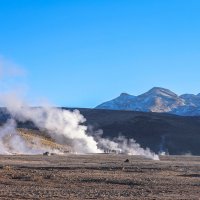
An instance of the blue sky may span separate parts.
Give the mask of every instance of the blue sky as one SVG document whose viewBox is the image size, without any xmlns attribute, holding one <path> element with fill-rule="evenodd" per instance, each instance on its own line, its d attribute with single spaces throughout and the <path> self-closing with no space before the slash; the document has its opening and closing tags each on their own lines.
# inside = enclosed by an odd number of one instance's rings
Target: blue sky
<svg viewBox="0 0 200 200">
<path fill-rule="evenodd" d="M 25 82 L 28 86 L 28 92 L 29 98 L 44 97 L 59 106 L 88 107 L 93 107 L 105 101 L 113 98 L 124 92 L 136 95 L 140 94 L 155 86 L 166 87 L 179 94 L 186 93 L 200 93 L 200 11 L 200 0 L 95 0 L 16 0 L 0 0 L 0 55 L 24 68 L 26 72 Z"/>
</svg>

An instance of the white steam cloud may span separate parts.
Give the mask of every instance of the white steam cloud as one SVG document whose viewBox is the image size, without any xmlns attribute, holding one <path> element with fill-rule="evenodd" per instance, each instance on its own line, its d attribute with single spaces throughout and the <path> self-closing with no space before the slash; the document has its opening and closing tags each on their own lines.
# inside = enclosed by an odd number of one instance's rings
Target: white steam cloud
<svg viewBox="0 0 200 200">
<path fill-rule="evenodd" d="M 157 155 L 153 153 L 148 149 L 144 149 L 132 139 L 128 141 L 126 138 L 122 137 L 117 138 L 112 141 L 101 137 L 88 134 L 88 127 L 82 124 L 87 120 L 80 114 L 81 113 L 77 110 L 72 111 L 60 109 L 51 106 L 35 107 L 36 108 L 31 107 L 25 102 L 18 98 L 16 94 L 7 93 L 3 92 L 5 93 L 0 94 L 0 105 L 6 107 L 8 112 L 12 117 L 4 125 L 0 127 L 0 154 L 37 154 L 46 151 L 52 152 L 54 150 L 42 147 L 38 142 L 37 148 L 34 148 L 28 145 L 26 141 L 18 134 L 16 126 L 16 121 L 21 122 L 32 121 L 35 125 L 35 126 L 46 133 L 59 144 L 65 145 L 69 145 L 72 149 L 72 151 L 80 154 L 95 153 L 102 153 L 106 150 L 114 151 L 119 153 L 123 153 L 133 155 L 141 155 L 155 160 L 159 159 Z M 0 70 L 3 69 L 0 64 Z M 14 70 L 13 73 L 19 73 Z"/>
<path fill-rule="evenodd" d="M 15 120 L 11 119 L 9 119 L 4 125 L 0 127 L 0 154 L 6 154 L 4 155 L 11 154 L 29 154 L 27 155 L 36 154 L 40 154 L 47 150 L 41 147 L 39 149 L 35 149 L 26 143 L 26 142 L 18 133 L 16 129 L 17 128 Z M 51 149 L 47 149 L 49 150 Z"/>
<path fill-rule="evenodd" d="M 64 143 L 66 139 L 69 139 L 73 145 L 73 150 L 78 153 L 101 153 L 101 150 L 98 149 L 97 144 L 93 137 L 86 134 L 87 127 L 81 124 L 85 122 L 85 118 L 80 114 L 78 110 L 73 111 L 73 112 L 56 108 L 50 107 L 46 107 L 32 108 L 27 105 L 15 97 L 10 95 L 4 95 L 0 100 L 5 106 L 14 119 L 16 119 L 21 122 L 32 121 L 40 130 L 45 131 L 54 139 L 60 143 Z"/>
<path fill-rule="evenodd" d="M 159 160 L 159 156 L 151 151 L 149 148 L 145 149 L 144 150 L 141 146 L 140 148 L 140 144 L 136 143 L 137 142 L 133 139 L 128 139 L 123 136 L 119 136 L 118 138 L 114 138 L 113 141 L 109 140 L 110 139 L 100 138 L 98 144 L 98 145 L 102 147 L 109 152 L 112 151 L 116 152 L 117 153 L 121 153 L 131 155 L 140 155 L 145 157 L 148 158 L 155 160 Z"/>
<path fill-rule="evenodd" d="M 123 153 L 131 155 L 141 155 L 153 159 L 158 160 L 158 156 L 150 151 L 149 149 L 144 149 L 132 139 L 128 140 L 122 136 L 118 138 L 113 141 L 100 137 L 95 137 L 88 135 L 87 130 L 88 132 L 87 126 L 83 125 L 85 119 L 78 110 L 71 111 L 50 107 L 44 107 L 32 108 L 27 105 L 14 96 L 9 95 L 5 95 L 0 98 L 1 103 L 4 103 L 12 117 L 12 118 L 22 122 L 31 121 L 42 131 L 46 132 L 57 142 L 64 145 L 66 144 L 71 146 L 73 151 L 74 152 L 83 154 L 88 153 L 102 153 L 107 150 L 114 151 L 118 153 Z M 15 127 L 10 125 L 10 122 L 4 126 L 3 130 L 7 130 L 9 133 L 9 126 L 13 127 L 11 132 L 15 133 Z M 0 130 L 0 132 L 1 134 L 6 131 Z M 25 147 L 24 141 L 21 146 Z M 18 142 L 20 141 L 18 136 Z"/>
</svg>

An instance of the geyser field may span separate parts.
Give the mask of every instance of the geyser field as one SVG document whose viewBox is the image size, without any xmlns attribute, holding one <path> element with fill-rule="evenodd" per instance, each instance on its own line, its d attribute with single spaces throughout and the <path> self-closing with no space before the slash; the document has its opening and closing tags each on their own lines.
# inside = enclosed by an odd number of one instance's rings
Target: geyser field
<svg viewBox="0 0 200 200">
<path fill-rule="evenodd" d="M 6 101 L 6 107 L 0 110 L 0 117 L 1 121 L 0 134 L 0 199 L 199 199 L 200 193 L 200 157 L 196 156 L 162 156 L 148 148 L 148 146 L 141 146 L 132 138 L 122 134 L 116 134 L 114 137 L 107 137 L 101 129 L 88 125 L 84 116 L 76 109 L 64 109 L 52 107 L 42 107 L 32 108 L 19 101 L 13 106 Z M 120 126 L 116 122 L 116 112 L 113 113 L 115 117 L 101 118 L 101 114 L 108 115 L 106 110 L 96 116 L 97 110 L 90 110 L 86 113 L 87 119 L 89 114 L 93 115 L 92 119 L 100 117 L 100 122 L 106 124 L 110 124 L 114 118 L 114 129 L 108 129 L 112 135 L 115 128 Z M 144 114 L 139 113 L 119 112 L 118 117 L 125 119 L 121 115 L 126 117 L 130 116 L 136 118 Z M 166 148 L 161 136 L 161 142 L 162 150 Z M 129 126 L 126 124 L 120 127 L 126 131 Z M 157 140 L 151 135 L 152 140 Z M 165 118 L 172 117 L 163 115 Z M 162 115 L 155 116 L 162 118 Z M 113 114 L 110 110 L 108 114 Z M 126 122 L 130 119 L 125 118 Z M 143 122 L 141 117 L 140 121 Z"/>
<path fill-rule="evenodd" d="M 25 140 L 23 136 L 26 138 L 30 131 L 26 131 L 17 129 L 19 123 L 23 124 L 29 122 L 39 131 L 34 135 L 44 136 L 59 145 L 65 146 L 69 147 L 71 153 L 83 154 L 94 153 L 101 153 L 113 151 L 116 153 L 122 153 L 130 155 L 141 155 L 158 161 L 159 157 L 148 148 L 144 149 L 131 138 L 128 139 L 123 136 L 119 136 L 111 140 L 107 138 L 103 138 L 99 130 L 95 132 L 89 131 L 88 127 L 83 124 L 86 120 L 77 109 L 72 111 L 53 107 L 39 107 L 33 108 L 28 106 L 19 99 L 13 104 L 13 100 L 6 96 L 7 97 L 3 98 L 6 107 L 0 111 L 3 116 L 4 122 L 0 128 L 0 141 L 1 145 L 0 152 L 2 154 L 37 154 L 46 151 L 44 150 L 60 154 L 65 153 L 59 148 L 55 148 L 51 146 L 41 144 L 41 138 L 39 137 L 32 138 L 31 140 Z"/>
</svg>

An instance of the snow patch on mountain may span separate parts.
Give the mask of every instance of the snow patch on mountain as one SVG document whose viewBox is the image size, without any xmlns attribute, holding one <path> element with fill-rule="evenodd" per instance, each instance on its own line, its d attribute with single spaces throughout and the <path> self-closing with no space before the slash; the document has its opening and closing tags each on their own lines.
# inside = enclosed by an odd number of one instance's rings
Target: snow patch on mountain
<svg viewBox="0 0 200 200">
<path fill-rule="evenodd" d="M 96 108 L 100 109 L 104 109 L 119 110 L 131 110 L 130 105 L 135 97 L 135 96 L 127 94 L 128 93 L 120 93 L 122 94 L 118 97 L 110 101 L 104 103 L 96 107 Z"/>
<path fill-rule="evenodd" d="M 96 109 L 100 109 L 123 110 L 128 110 L 137 111 L 148 112 L 169 113 L 187 116 L 187 115 L 192 116 L 196 115 L 200 115 L 200 94 L 196 95 L 192 94 L 184 94 L 180 96 L 179 96 L 173 92 L 167 89 L 158 87 L 153 88 L 147 92 L 138 96 L 134 96 L 126 93 L 123 93 L 118 97 L 110 101 L 104 103 L 96 107 Z"/>
</svg>

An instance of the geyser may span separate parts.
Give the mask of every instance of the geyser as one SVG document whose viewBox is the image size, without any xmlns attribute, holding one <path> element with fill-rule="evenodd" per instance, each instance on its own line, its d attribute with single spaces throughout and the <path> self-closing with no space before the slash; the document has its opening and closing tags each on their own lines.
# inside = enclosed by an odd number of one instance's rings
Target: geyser
<svg viewBox="0 0 200 200">
<path fill-rule="evenodd" d="M 0 80 L 6 87 L 1 91 L 0 98 L 0 105 L 6 108 L 10 116 L 10 118 L 4 125 L 0 127 L 0 154 L 13 154 L 17 153 L 24 154 L 35 154 L 42 153 L 45 151 L 53 151 L 53 149 L 44 148 L 38 140 L 37 143 L 36 148 L 32 148 L 17 132 L 17 122 L 23 122 L 30 121 L 34 123 L 41 131 L 45 131 L 48 135 L 58 143 L 64 145 L 69 145 L 72 149 L 72 151 L 80 154 L 93 153 L 103 153 L 106 148 L 118 152 L 134 155 L 140 155 L 154 159 L 158 159 L 158 156 L 153 153 L 148 149 L 144 149 L 132 139 L 128 141 L 126 138 L 122 137 L 117 138 L 112 141 L 90 133 L 88 127 L 83 124 L 86 119 L 80 113 L 78 110 L 70 111 L 57 108 L 50 106 L 44 106 L 35 108 L 31 107 L 14 93 L 8 91 L 17 91 L 16 86 L 7 84 L 6 79 L 13 79 L 14 77 L 23 75 L 22 70 L 12 63 L 8 62 L 1 58 L 0 59 Z"/>
<path fill-rule="evenodd" d="M 128 140 L 122 136 L 114 139 L 114 141 L 100 137 L 101 136 L 95 137 L 95 135 L 88 134 L 88 127 L 82 124 L 87 120 L 80 113 L 78 110 L 71 111 L 47 106 L 34 108 L 29 106 L 18 98 L 9 95 L 5 95 L 5 96 L 1 98 L 1 103 L 3 102 L 11 116 L 12 120 L 5 124 L 3 128 L 0 133 L 2 139 L 5 134 L 5 129 L 8 134 L 10 130 L 10 132 L 15 133 L 14 136 L 17 137 L 18 143 L 23 146 L 20 151 L 16 151 L 22 153 L 25 148 L 25 152 L 34 153 L 38 153 L 39 149 L 37 152 L 28 150 L 22 138 L 18 137 L 16 133 L 16 129 L 15 120 L 22 122 L 31 121 L 42 131 L 44 131 L 47 133 L 57 142 L 64 145 L 66 144 L 71 146 L 73 151 L 80 154 L 93 153 L 103 153 L 105 149 L 109 149 L 114 150 L 117 152 L 123 153 L 131 155 L 141 155 L 153 159 L 158 160 L 158 156 L 150 151 L 149 149 L 144 149 L 132 139 Z M 7 151 L 1 151 L 1 153 L 5 153 Z M 3 140 L 0 141 L 3 142 Z"/>
</svg>

